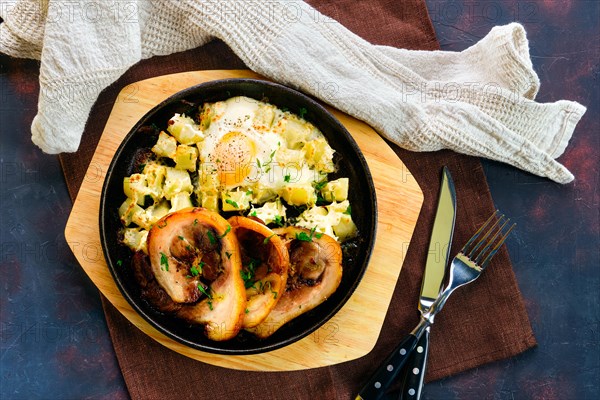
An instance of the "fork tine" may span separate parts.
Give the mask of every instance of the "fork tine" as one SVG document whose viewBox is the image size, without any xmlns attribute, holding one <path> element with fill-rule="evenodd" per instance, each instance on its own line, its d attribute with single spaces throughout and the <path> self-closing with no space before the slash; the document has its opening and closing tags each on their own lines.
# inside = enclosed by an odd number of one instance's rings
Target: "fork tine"
<svg viewBox="0 0 600 400">
<path fill-rule="evenodd" d="M 496 230 L 498 225 L 503 221 L 504 215 L 501 215 L 497 221 L 488 229 L 486 231 L 473 248 L 468 254 L 469 258 L 474 259 L 476 253 L 482 245 L 486 243 L 491 234 Z"/>
<path fill-rule="evenodd" d="M 461 251 L 463 254 L 467 254 L 472 251 L 471 250 L 470 248 L 472 244 L 476 241 L 481 233 L 485 228 L 486 230 L 489 223 L 490 223 L 499 212 L 499 210 L 496 210 L 488 219 L 476 232 L 467 242 L 463 247 Z"/>
<path fill-rule="evenodd" d="M 498 237 L 502 234 L 504 228 L 510 221 L 510 219 L 506 219 L 499 228 L 497 228 L 496 232 L 491 239 L 488 240 L 486 245 L 481 250 L 477 256 L 474 255 L 470 258 L 473 260 L 477 263 L 479 264 L 483 256 L 487 253 L 490 248 L 494 243 Z M 504 219 L 504 215 L 502 216 L 501 216 L 498 222 L 499 223 Z"/>
<path fill-rule="evenodd" d="M 486 268 L 488 264 L 503 244 L 510 233 L 516 225 L 516 223 L 513 223 L 508 229 L 505 234 L 501 237 L 499 241 L 492 249 L 486 257 L 481 264 L 481 268 Z"/>
</svg>

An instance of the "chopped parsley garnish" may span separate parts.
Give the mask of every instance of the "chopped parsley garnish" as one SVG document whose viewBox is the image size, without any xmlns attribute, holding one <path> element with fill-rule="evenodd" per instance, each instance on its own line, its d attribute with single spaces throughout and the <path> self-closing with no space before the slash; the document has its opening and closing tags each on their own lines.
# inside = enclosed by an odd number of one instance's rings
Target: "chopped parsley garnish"
<svg viewBox="0 0 600 400">
<path fill-rule="evenodd" d="M 317 198 L 316 205 L 319 206 L 320 206 L 328 204 L 328 203 L 323 197 L 320 192 L 318 193 L 317 194 Z"/>
<path fill-rule="evenodd" d="M 228 225 L 225 232 L 221 235 L 216 236 L 220 239 L 221 239 L 227 235 L 231 230 L 232 229 L 230 225 Z"/>
<path fill-rule="evenodd" d="M 322 238 L 322 233 L 315 233 L 316 227 L 313 227 L 310 232 L 310 235 L 305 232 L 296 233 L 296 239 L 301 241 L 312 242 L 314 236 L 318 239 Z"/>
<path fill-rule="evenodd" d="M 344 214 L 351 215 L 351 207 L 349 204 L 347 208 L 343 213 Z"/>
<path fill-rule="evenodd" d="M 232 254 L 232 253 L 225 251 L 227 252 L 225 252 L 228 259 L 230 259 Z"/>
<path fill-rule="evenodd" d="M 198 288 L 200 291 L 202 293 L 208 297 L 210 299 L 212 299 L 212 295 L 208 292 L 207 291 L 202 284 L 198 284 Z"/>
<path fill-rule="evenodd" d="M 299 114 L 300 118 L 304 118 L 304 117 L 306 114 L 308 112 L 306 108 L 302 107 L 301 109 L 300 107 Z"/>
<path fill-rule="evenodd" d="M 277 235 L 275 234 L 273 234 L 267 237 L 263 240 L 263 244 L 267 244 L 273 236 Z"/>
<path fill-rule="evenodd" d="M 247 190 L 245 194 L 248 196 L 250 196 L 254 193 L 253 192 L 250 188 L 249 190 Z"/>
<path fill-rule="evenodd" d="M 144 164 L 140 164 L 139 167 L 140 172 L 144 172 L 143 171 L 146 165 L 144 162 Z"/>
<path fill-rule="evenodd" d="M 268 161 L 262 165 L 265 167 L 267 167 L 266 168 L 265 172 L 268 173 L 271 171 L 271 166 L 273 161 L 273 157 L 274 157 L 276 151 L 275 150 L 270 153 L 270 157 Z M 260 168 L 260 165 L 259 166 Z"/>
<path fill-rule="evenodd" d="M 324 180 L 320 182 L 316 182 L 314 186 L 316 190 L 321 190 L 328 182 L 325 180 Z"/>
<path fill-rule="evenodd" d="M 160 265 L 165 267 L 165 270 L 168 271 L 169 271 L 168 258 L 165 253 L 161 252 L 160 253 L 161 257 L 160 261 Z M 162 270 L 162 267 L 161 268 Z"/>
<path fill-rule="evenodd" d="M 245 288 L 247 289 L 253 286 L 254 284 L 253 277 L 254 279 L 254 273 L 250 271 L 241 270 L 241 276 L 244 282 Z"/>
<path fill-rule="evenodd" d="M 245 311 L 246 315 L 247 314 L 249 313 L 249 309 L 246 308 Z"/>
<path fill-rule="evenodd" d="M 283 217 L 279 215 L 276 215 L 274 218 L 274 219 L 273 223 L 280 227 L 283 226 Z"/>
<path fill-rule="evenodd" d="M 259 265 L 263 262 L 261 260 L 257 259 L 255 259 L 251 258 L 249 264 L 248 263 L 248 268 L 249 268 L 253 271 L 254 271 L 256 267 L 261 266 Z"/>
<path fill-rule="evenodd" d="M 120 267 L 121 267 L 123 263 L 122 260 L 118 259 L 120 260 L 117 260 L 116 265 Z"/>
<path fill-rule="evenodd" d="M 289 183 L 290 181 L 291 176 L 288 174 L 289 175 L 285 175 L 284 179 L 284 183 L 285 182 Z"/>
<path fill-rule="evenodd" d="M 256 267 L 260 266 L 261 262 L 260 260 L 251 258 L 249 264 L 245 268 L 241 270 L 241 276 L 244 282 L 245 288 L 247 289 L 254 286 L 255 282 L 254 283 L 255 271 Z"/>
<path fill-rule="evenodd" d="M 276 299 L 278 294 L 278 292 L 273 290 L 271 281 L 266 281 L 268 282 L 264 283 L 261 281 L 259 283 L 259 291 L 263 293 L 265 293 L 267 289 L 273 294 L 273 298 Z"/>
<path fill-rule="evenodd" d="M 178 236 L 179 240 L 184 240 L 184 237 L 179 235 Z"/>
<path fill-rule="evenodd" d="M 193 266 L 190 268 L 190 272 L 194 277 L 199 275 L 202 271 L 203 267 L 205 264 L 205 263 L 201 261 L 198 266 Z"/>
<path fill-rule="evenodd" d="M 256 160 L 258 168 L 261 168 L 261 164 L 259 159 L 257 158 Z"/>
<path fill-rule="evenodd" d="M 198 219 L 195 219 L 193 223 L 193 224 L 195 227 L 198 223 Z"/>
<path fill-rule="evenodd" d="M 257 217 L 257 213 L 255 209 L 254 211 L 253 211 L 248 215 L 255 217 Z"/>
<path fill-rule="evenodd" d="M 302 241 L 311 242 L 313 238 L 304 232 L 299 232 L 301 233 L 296 233 L 296 239 Z"/>
<path fill-rule="evenodd" d="M 214 235 L 211 230 L 208 230 L 207 233 L 208 238 L 211 244 L 213 244 L 213 245 L 217 243 L 217 241 Z"/>
<path fill-rule="evenodd" d="M 212 311 L 213 310 L 213 306 L 212 301 L 208 301 L 208 305 L 210 310 Z"/>
<path fill-rule="evenodd" d="M 232 205 L 235 209 L 239 208 L 238 203 L 230 199 L 226 199 L 225 201 L 226 203 Z"/>
<path fill-rule="evenodd" d="M 313 227 L 311 230 L 311 238 L 313 235 L 318 239 L 320 239 L 321 238 L 323 234 L 321 233 L 315 233 L 316 227 Z"/>
</svg>

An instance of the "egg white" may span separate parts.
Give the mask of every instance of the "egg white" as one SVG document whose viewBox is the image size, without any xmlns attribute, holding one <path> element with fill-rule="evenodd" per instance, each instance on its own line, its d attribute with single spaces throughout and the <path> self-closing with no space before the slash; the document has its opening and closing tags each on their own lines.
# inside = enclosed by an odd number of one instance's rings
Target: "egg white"
<svg viewBox="0 0 600 400">
<path fill-rule="evenodd" d="M 199 145 L 200 155 L 200 160 L 204 165 L 203 171 L 211 170 L 219 173 L 221 183 L 228 191 L 237 187 L 251 187 L 259 182 L 262 187 L 278 190 L 285 184 L 286 175 L 294 176 L 296 181 L 310 181 L 312 174 L 304 162 L 299 162 L 294 165 L 282 165 L 276 161 L 279 149 L 288 147 L 285 138 L 274 132 L 267 130 L 257 130 L 253 125 L 254 118 L 262 103 L 256 100 L 245 97 L 234 97 L 214 105 L 220 111 L 212 117 L 209 128 L 204 131 L 204 141 Z"/>
</svg>

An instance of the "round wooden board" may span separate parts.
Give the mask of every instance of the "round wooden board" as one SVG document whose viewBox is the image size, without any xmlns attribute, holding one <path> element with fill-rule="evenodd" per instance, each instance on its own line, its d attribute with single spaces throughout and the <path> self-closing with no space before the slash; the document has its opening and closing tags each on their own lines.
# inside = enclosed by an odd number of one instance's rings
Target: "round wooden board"
<svg viewBox="0 0 600 400">
<path fill-rule="evenodd" d="M 106 172 L 116 150 L 133 125 L 151 108 L 169 96 L 188 87 L 212 80 L 228 78 L 263 78 L 248 70 L 217 70 L 188 72 L 152 78 L 126 86 L 119 95 L 109 118 L 78 195 L 66 226 L 65 235 L 70 247 L 84 270 L 102 293 L 128 320 L 152 338 L 168 348 L 199 361 L 234 369 L 260 371 L 290 371 L 326 366 L 359 358 L 370 352 L 378 338 L 423 201 L 423 194 L 410 172 L 382 138 L 366 124 L 336 110 L 328 108 L 346 127 L 358 144 L 366 158 L 375 184 L 378 206 L 378 227 L 375 246 L 368 269 L 354 294 L 340 311 L 317 331 L 292 345 L 270 352 L 256 355 L 230 356 L 207 353 L 186 347 L 161 334 L 134 311 L 120 293 L 106 265 L 100 245 L 98 220 L 100 195 Z"/>
</svg>

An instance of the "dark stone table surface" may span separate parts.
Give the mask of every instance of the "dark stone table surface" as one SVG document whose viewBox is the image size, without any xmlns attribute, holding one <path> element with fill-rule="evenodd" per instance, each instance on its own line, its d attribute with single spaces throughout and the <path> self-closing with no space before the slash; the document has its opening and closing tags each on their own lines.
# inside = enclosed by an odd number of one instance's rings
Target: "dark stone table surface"
<svg viewBox="0 0 600 400">
<path fill-rule="evenodd" d="M 527 28 L 534 66 L 542 82 L 537 101 L 575 100 L 589 107 L 561 160 L 576 176 L 576 182 L 562 186 L 495 162 L 483 161 L 495 204 L 519 223 L 507 244 L 539 346 L 518 356 L 428 384 L 425 389 L 424 399 L 545 399 L 575 400 L 600 398 L 600 249 L 599 193 L 600 97 L 600 3 L 596 1 L 553 0 L 535 1 L 443 1 L 428 0 L 427 4 L 442 48 L 448 50 L 462 50 L 480 39 L 495 25 L 518 21 Z M 112 347 L 97 291 L 78 264 L 66 244 L 63 231 L 72 206 L 57 157 L 44 154 L 30 142 L 29 126 L 36 111 L 39 67 L 37 63 L 0 56 L 0 251 L 1 263 L 0 318 L 0 399 L 120 399 L 128 396 Z"/>
</svg>

